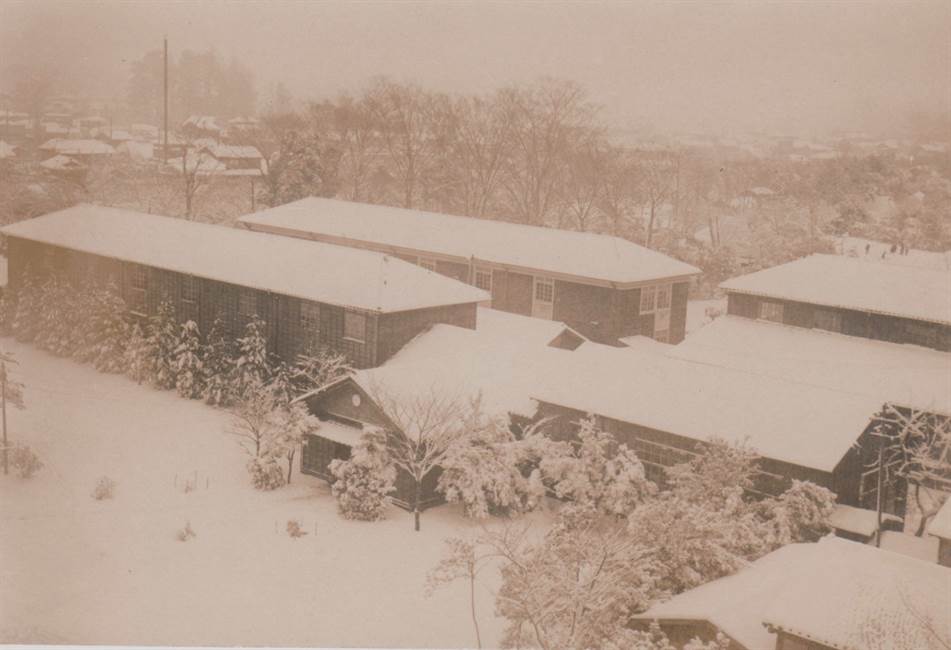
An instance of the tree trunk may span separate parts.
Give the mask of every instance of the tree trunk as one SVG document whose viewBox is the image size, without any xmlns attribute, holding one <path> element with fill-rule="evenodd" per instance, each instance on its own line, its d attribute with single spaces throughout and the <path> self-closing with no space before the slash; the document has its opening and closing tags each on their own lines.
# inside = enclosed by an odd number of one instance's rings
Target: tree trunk
<svg viewBox="0 0 951 650">
<path fill-rule="evenodd" d="M 416 533 L 420 531 L 420 510 L 421 484 L 421 478 L 415 481 L 414 496 L 414 524 Z"/>
<path fill-rule="evenodd" d="M 475 630 L 477 641 L 477 648 L 482 649 L 480 631 L 476 614 L 475 595 L 475 575 L 470 574 L 470 603 L 471 615 Z"/>
<path fill-rule="evenodd" d="M 293 464 L 294 458 L 296 454 L 296 448 L 294 448 L 289 451 L 287 458 L 288 459 L 287 484 L 291 483 Z"/>
<path fill-rule="evenodd" d="M 650 248 L 652 243 L 653 229 L 654 230 L 656 206 L 652 200 L 650 208 L 650 215 L 648 227 L 646 235 L 646 247 Z"/>
</svg>

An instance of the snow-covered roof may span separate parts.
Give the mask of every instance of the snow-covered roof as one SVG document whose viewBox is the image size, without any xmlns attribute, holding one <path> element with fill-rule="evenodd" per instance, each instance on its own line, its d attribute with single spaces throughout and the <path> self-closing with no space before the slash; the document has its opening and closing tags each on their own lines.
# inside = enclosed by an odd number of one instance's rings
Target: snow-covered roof
<svg viewBox="0 0 951 650">
<path fill-rule="evenodd" d="M 757 375 L 832 389 L 843 393 L 868 396 L 876 399 L 881 406 L 887 402 L 934 412 L 951 413 L 951 353 L 911 345 L 878 341 L 819 330 L 803 328 L 727 315 L 722 316 L 691 334 L 679 345 L 669 348 L 669 355 L 687 360 L 741 370 Z"/>
<path fill-rule="evenodd" d="M 697 268 L 617 237 L 516 224 L 492 220 L 455 216 L 384 206 L 310 197 L 288 204 L 244 216 L 238 222 L 249 228 L 343 243 L 360 243 L 395 252 L 426 252 L 466 262 L 476 259 L 526 271 L 584 279 L 598 283 L 639 283 L 665 278 L 691 276 L 700 273 Z"/>
<path fill-rule="evenodd" d="M 817 543 L 788 545 L 769 554 L 736 573 L 680 594 L 636 617 L 645 620 L 707 620 L 748 648 L 756 650 L 775 647 L 776 636 L 770 629 L 778 629 L 843 650 L 882 648 L 909 650 L 932 647 L 929 632 L 923 621 L 927 619 L 944 638 L 951 638 L 951 619 L 946 612 L 951 598 L 951 569 L 858 543 L 830 536 Z"/>
<path fill-rule="evenodd" d="M 730 441 L 746 441 L 762 456 L 810 468 L 831 472 L 866 428 L 871 418 L 883 405 L 878 398 L 841 392 L 822 387 L 775 378 L 769 376 L 661 354 L 588 343 L 583 344 L 562 362 L 556 371 L 539 375 L 533 396 L 542 401 L 702 441 L 714 436 Z"/>
<path fill-rule="evenodd" d="M 80 205 L 4 227 L 0 231 L 8 235 L 243 286 L 330 304 L 379 312 L 393 312 L 444 305 L 480 302 L 489 298 L 486 292 L 386 255 L 316 242 L 312 242 L 118 209 L 89 205 Z"/>
<path fill-rule="evenodd" d="M 886 264 L 921 267 L 947 271 L 951 269 L 951 251 L 940 252 L 915 249 L 910 249 L 903 255 L 896 252 L 891 252 L 892 243 L 884 242 L 857 237 L 846 236 L 836 239 L 836 248 L 839 253 L 851 257 L 856 257 L 873 262 Z M 869 251 L 866 254 L 866 245 Z"/>
<path fill-rule="evenodd" d="M 951 569 L 897 553 L 835 538 L 828 538 L 815 545 L 813 550 L 788 567 L 795 572 L 785 588 L 780 589 L 763 612 L 763 622 L 783 631 L 836 648 L 888 648 L 894 650 L 913 650 L 934 647 L 934 633 L 946 640 L 951 639 L 951 618 L 948 614 L 951 597 Z"/>
<path fill-rule="evenodd" d="M 40 163 L 40 166 L 46 169 L 57 171 L 75 170 L 85 168 L 85 165 L 66 155 L 58 154 Z"/>
<path fill-rule="evenodd" d="M 360 428 L 339 423 L 332 420 L 322 420 L 319 425 L 315 433 L 320 436 L 329 440 L 352 447 L 358 443 L 363 432 Z"/>
<path fill-rule="evenodd" d="M 914 534 L 892 530 L 884 530 L 881 536 L 880 548 L 930 563 L 937 563 L 939 551 L 939 540 L 935 537 L 927 536 L 919 537 Z"/>
<path fill-rule="evenodd" d="M 479 307 L 477 313 L 477 330 L 483 337 L 493 337 L 496 341 L 508 344 L 514 341 L 523 341 L 529 345 L 543 344 L 547 345 L 566 332 L 570 333 L 583 341 L 588 340 L 575 330 L 562 322 L 522 315 L 485 307 Z"/>
<path fill-rule="evenodd" d="M 212 116 L 198 115 L 192 115 L 185 120 L 182 124 L 183 127 L 188 126 L 192 126 L 199 129 L 211 131 L 220 131 L 221 129 L 216 117 Z"/>
<path fill-rule="evenodd" d="M 877 519 L 878 515 L 876 511 L 856 507 L 842 504 L 836 504 L 834 511 L 827 522 L 835 529 L 859 535 L 868 538 L 875 534 L 878 527 Z M 883 513 L 883 521 L 901 521 L 900 519 L 887 513 Z"/>
<path fill-rule="evenodd" d="M 73 155 L 106 155 L 115 153 L 114 148 L 107 143 L 93 139 L 52 139 L 43 144 L 39 149 L 55 151 L 60 154 Z"/>
<path fill-rule="evenodd" d="M 944 539 L 951 540 L 951 499 L 948 499 L 943 505 L 928 525 L 928 532 L 932 535 Z"/>
<path fill-rule="evenodd" d="M 216 144 L 209 147 L 209 151 L 218 158 L 255 159 L 261 159 L 262 155 L 256 147 L 247 145 Z"/>
<path fill-rule="evenodd" d="M 492 310 L 479 310 L 476 330 L 441 324 L 435 325 L 412 340 L 382 366 L 358 371 L 353 379 L 370 394 L 383 394 L 389 399 L 406 402 L 433 394 L 455 401 L 464 402 L 481 394 L 483 412 L 489 416 L 503 416 L 509 413 L 532 416 L 537 406 L 530 396 L 540 376 L 558 371 L 561 361 L 574 352 L 549 347 L 554 328 L 523 328 L 519 331 L 499 328 L 495 322 L 486 327 L 480 324 L 484 313 Z"/>
<path fill-rule="evenodd" d="M 780 299 L 869 312 L 951 325 L 951 271 L 899 265 L 883 265 L 857 258 L 816 254 L 791 262 L 726 281 L 721 286 L 724 290 Z"/>
</svg>

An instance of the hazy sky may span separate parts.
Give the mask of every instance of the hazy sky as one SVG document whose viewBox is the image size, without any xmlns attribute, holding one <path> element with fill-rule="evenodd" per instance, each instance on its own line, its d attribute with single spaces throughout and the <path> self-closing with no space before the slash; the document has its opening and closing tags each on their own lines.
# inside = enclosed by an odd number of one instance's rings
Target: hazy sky
<svg viewBox="0 0 951 650">
<path fill-rule="evenodd" d="M 951 112 L 951 1 L 920 3 L 839 2 L 833 3 L 519 3 L 423 2 L 418 3 L 268 2 L 70 2 L 0 0 L 0 65 L 37 55 L 75 75 L 94 75 L 100 89 L 121 90 L 125 63 L 160 45 L 163 34 L 169 34 L 171 50 L 212 48 L 225 57 L 236 56 L 253 71 L 261 95 L 276 81 L 283 81 L 297 97 L 328 97 L 342 90 L 358 90 L 372 75 L 383 74 L 439 90 L 480 92 L 545 75 L 574 79 L 584 85 L 612 123 L 622 126 L 652 125 L 662 129 L 775 129 L 789 132 L 827 129 L 876 128 L 901 122 L 911 109 Z"/>
</svg>

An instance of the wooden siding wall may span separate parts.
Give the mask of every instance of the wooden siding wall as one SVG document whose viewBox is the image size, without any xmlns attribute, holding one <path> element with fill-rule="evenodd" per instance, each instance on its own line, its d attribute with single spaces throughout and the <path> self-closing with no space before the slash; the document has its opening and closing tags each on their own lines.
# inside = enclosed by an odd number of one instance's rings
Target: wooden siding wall
<svg viewBox="0 0 951 650">
<path fill-rule="evenodd" d="M 316 302 L 319 312 L 319 332 L 305 332 L 300 317 L 302 303 L 309 302 L 297 298 L 206 279 L 197 279 L 199 295 L 196 306 L 186 305 L 182 299 L 182 288 L 186 276 L 177 272 L 151 267 L 142 267 L 146 273 L 145 315 L 154 314 L 163 298 L 170 300 L 179 319 L 195 318 L 202 333 L 209 333 L 216 318 L 220 316 L 225 330 L 232 336 L 240 336 L 250 317 L 239 313 L 239 295 L 252 292 L 256 314 L 265 322 L 270 351 L 289 361 L 312 348 L 314 342 L 347 355 L 356 368 L 374 367 L 387 359 L 414 336 L 432 324 L 441 322 L 471 328 L 475 327 L 476 303 L 415 310 L 382 315 L 361 312 L 366 318 L 366 335 L 363 343 L 343 337 L 345 308 Z M 40 278 L 55 273 L 80 281 L 88 279 L 113 281 L 128 304 L 132 302 L 132 274 L 138 265 L 11 237 L 7 239 L 9 284 L 12 289 L 19 286 L 26 270 Z M 380 321 L 385 317 L 385 332 L 380 333 Z"/>
<path fill-rule="evenodd" d="M 728 314 L 755 319 L 759 317 L 759 310 L 761 302 L 774 302 L 783 304 L 783 324 L 812 329 L 817 311 L 832 312 L 838 314 L 841 322 L 841 334 L 897 343 L 905 343 L 919 345 L 943 351 L 951 351 L 951 326 L 848 309 L 828 307 L 799 302 L 774 299 L 733 292 L 728 295 Z"/>
<path fill-rule="evenodd" d="M 635 452 L 644 465 L 648 477 L 662 486 L 665 482 L 664 468 L 687 461 L 701 450 L 704 443 L 698 440 L 609 418 L 599 417 L 601 427 Z M 835 479 L 832 473 L 793 464 L 769 458 L 759 458 L 758 465 L 759 472 L 754 478 L 754 491 L 767 495 L 777 496 L 789 488 L 793 479 L 809 481 L 834 491 Z M 553 438 L 565 440 L 575 439 L 578 422 L 587 416 L 581 411 L 547 403 L 541 403 L 537 416 L 538 420 L 547 417 L 554 418 L 549 430 Z M 844 473 L 841 479 L 844 483 L 849 477 Z"/>
<path fill-rule="evenodd" d="M 533 277 L 529 275 L 496 269 L 493 270 L 492 307 L 500 310 L 530 316 L 532 312 Z"/>
<path fill-rule="evenodd" d="M 379 354 L 376 365 L 382 364 L 413 338 L 435 323 L 443 323 L 471 329 L 476 329 L 477 307 L 474 303 L 382 314 L 379 318 Z"/>
</svg>

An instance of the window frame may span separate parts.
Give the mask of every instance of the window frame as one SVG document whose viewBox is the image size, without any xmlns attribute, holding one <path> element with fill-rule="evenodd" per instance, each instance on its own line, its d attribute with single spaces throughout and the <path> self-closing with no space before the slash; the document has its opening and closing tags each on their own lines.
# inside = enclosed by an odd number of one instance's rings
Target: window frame
<svg viewBox="0 0 951 650">
<path fill-rule="evenodd" d="M 785 313 L 785 307 L 784 302 L 772 300 L 760 300 L 757 312 L 757 320 L 779 323 L 784 323 Z M 772 316 L 778 315 L 778 319 L 769 315 L 769 311 L 779 309 L 773 312 Z"/>
<path fill-rule="evenodd" d="M 129 311 L 134 314 L 141 316 L 147 315 L 148 307 L 148 301 L 147 301 L 149 281 L 149 271 L 147 266 L 136 263 L 130 263 L 127 268 L 128 282 L 128 289 L 130 293 L 129 307 Z M 141 286 L 136 280 L 141 278 Z M 137 300 L 139 294 L 141 294 L 141 301 Z"/>
<path fill-rule="evenodd" d="M 842 313 L 828 309 L 815 309 L 813 313 L 813 329 L 817 329 L 830 332 L 838 333 L 842 333 Z M 831 315 L 831 323 L 832 327 L 828 327 L 829 323 L 820 323 L 820 318 L 824 318 Z"/>
<path fill-rule="evenodd" d="M 534 276 L 533 289 L 533 302 L 539 302 L 552 305 L 554 304 L 555 292 L 555 284 L 554 279 L 546 276 Z M 539 297 L 539 289 L 545 287 L 550 288 L 550 298 L 543 298 Z"/>
<path fill-rule="evenodd" d="M 672 285 L 670 284 L 655 285 L 654 307 L 654 311 L 667 310 L 671 310 L 672 300 Z M 666 305 L 661 306 L 661 296 L 666 296 Z"/>
<path fill-rule="evenodd" d="M 654 313 L 656 306 L 657 285 L 647 285 L 640 288 L 639 301 L 639 307 L 638 314 L 642 315 Z M 649 304 L 645 307 L 645 300 L 649 295 Z"/>
<path fill-rule="evenodd" d="M 491 267 L 481 266 L 475 266 L 473 272 L 473 286 L 491 293 L 493 288 L 493 270 Z M 488 277 L 488 286 L 482 286 L 479 281 L 480 275 Z"/>
<path fill-rule="evenodd" d="M 362 313 L 351 311 L 344 311 L 343 334 L 343 339 L 354 342 L 364 344 L 366 343 L 367 317 Z M 355 323 L 357 318 L 359 318 L 361 333 L 361 337 L 354 336 L 352 332 L 348 332 L 351 324 Z"/>
<path fill-rule="evenodd" d="M 316 303 L 307 301 L 301 301 L 300 305 L 300 309 L 298 317 L 298 324 L 301 330 L 307 332 L 312 331 L 316 333 L 320 331 L 320 305 Z"/>
</svg>

